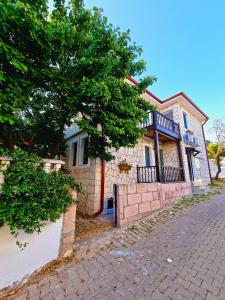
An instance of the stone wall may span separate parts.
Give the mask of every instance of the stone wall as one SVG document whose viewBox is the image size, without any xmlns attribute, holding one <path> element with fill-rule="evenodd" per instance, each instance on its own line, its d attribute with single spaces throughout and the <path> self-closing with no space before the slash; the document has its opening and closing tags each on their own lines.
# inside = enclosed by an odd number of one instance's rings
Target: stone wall
<svg viewBox="0 0 225 300">
<path fill-rule="evenodd" d="M 144 145 L 147 145 L 151 147 L 152 151 L 153 159 L 154 157 L 153 149 L 154 145 L 153 140 L 148 138 L 145 138 L 140 140 L 138 144 L 133 148 L 127 148 L 123 147 L 118 151 L 112 151 L 112 153 L 115 157 L 115 159 L 111 161 L 106 163 L 105 182 L 105 208 L 107 204 L 107 199 L 113 196 L 113 184 L 130 184 L 137 183 L 137 165 L 142 166 L 146 165 L 145 164 L 144 149 Z M 118 164 L 125 159 L 131 166 L 131 170 L 127 172 L 120 172 Z"/>
<path fill-rule="evenodd" d="M 117 151 L 112 149 L 112 153 L 115 157 L 115 159 L 105 164 L 105 188 L 104 207 L 105 209 L 103 213 L 106 213 L 108 200 L 114 196 L 114 184 L 130 184 L 137 183 L 137 165 L 141 166 L 145 166 L 145 161 L 144 146 L 146 145 L 150 147 L 152 156 L 152 165 L 155 165 L 154 148 L 154 142 L 151 138 L 143 137 L 135 147 L 129 148 L 122 147 Z M 100 207 L 101 174 L 101 163 L 100 159 L 90 159 L 90 163 L 86 166 L 76 167 L 72 167 L 70 162 L 71 158 L 70 151 L 70 146 L 73 142 L 72 140 L 68 145 L 67 166 L 68 164 L 71 174 L 82 184 L 84 191 L 84 195 L 79 195 L 78 197 L 79 203 L 77 207 L 77 210 L 85 214 L 92 215 L 98 211 Z M 164 166 L 172 166 L 179 167 L 179 163 L 176 144 L 173 140 L 170 142 L 162 143 L 159 147 L 163 149 L 164 157 Z M 118 164 L 125 159 L 131 165 L 131 169 L 127 172 L 120 172 Z"/>
<path fill-rule="evenodd" d="M 192 194 L 192 188 L 190 182 L 185 182 L 181 183 L 173 183 L 169 184 L 153 183 L 131 184 L 122 184 L 117 186 L 117 221 L 119 226 L 129 224 L 141 219 L 154 212 L 169 205 L 170 205 L 176 201 Z"/>
<path fill-rule="evenodd" d="M 163 151 L 164 162 L 164 166 L 180 167 L 179 163 L 179 159 L 178 154 L 176 142 L 172 141 L 171 142 L 167 142 L 162 144 L 161 147 Z"/>
<path fill-rule="evenodd" d="M 115 159 L 106 163 L 105 178 L 105 202 L 104 207 L 107 208 L 108 199 L 113 198 L 113 188 L 114 184 L 132 184 L 137 182 L 136 165 L 145 166 L 144 147 L 145 144 L 151 147 L 153 152 L 154 147 L 154 143 L 152 139 L 145 137 L 133 148 L 122 148 L 118 151 L 112 150 L 112 153 L 115 157 Z M 72 138 L 68 143 L 68 165 L 71 172 L 74 176 L 83 186 L 85 194 L 79 196 L 79 201 L 78 210 L 89 215 L 92 215 L 98 211 L 100 207 L 101 173 L 101 161 L 98 159 L 90 159 L 90 162 L 88 166 L 76 167 L 75 168 L 71 167 L 70 158 L 71 160 L 70 146 L 74 141 Z M 205 187 L 210 181 L 209 173 L 201 122 L 197 117 L 188 111 L 188 114 L 190 118 L 190 128 L 198 139 L 200 144 L 199 147 L 200 153 L 197 157 L 193 158 L 195 177 L 195 181 L 192 183 L 196 186 Z M 170 166 L 179 167 L 179 162 L 176 142 L 171 140 L 172 141 L 161 144 L 159 148 L 163 149 L 164 159 L 164 166 Z M 180 124 L 182 138 L 186 131 L 183 124 L 183 112 L 185 109 L 177 102 L 160 110 L 161 114 L 169 110 L 173 110 L 174 121 Z M 184 167 L 185 181 L 190 183 L 190 178 L 187 157 L 185 149 L 188 146 L 181 140 L 181 150 L 183 163 Z M 131 169 L 128 173 L 120 172 L 118 164 L 125 159 L 131 165 Z M 155 165 L 154 158 L 154 151 L 153 154 L 153 165 Z"/>
<path fill-rule="evenodd" d="M 77 206 L 78 211 L 79 211 L 85 214 L 92 215 L 97 212 L 100 208 L 100 201 L 101 179 L 101 163 L 100 159 L 91 159 L 90 161 L 90 165 L 87 167 L 82 167 L 70 168 L 71 172 L 71 173 L 82 185 L 84 193 L 78 196 L 78 200 L 79 202 Z"/>
<path fill-rule="evenodd" d="M 75 137 L 70 139 L 67 143 L 67 154 L 65 158 L 66 164 L 71 174 L 75 177 L 77 181 L 81 183 L 83 188 L 84 194 L 78 195 L 78 200 L 79 202 L 77 206 L 78 211 L 84 214 L 92 215 L 99 211 L 100 207 L 100 202 L 101 180 L 101 159 L 89 159 L 89 163 L 87 165 L 75 166 L 77 167 L 72 166 L 72 146 L 74 142 L 81 137 L 86 135 L 83 131 Z"/>
</svg>

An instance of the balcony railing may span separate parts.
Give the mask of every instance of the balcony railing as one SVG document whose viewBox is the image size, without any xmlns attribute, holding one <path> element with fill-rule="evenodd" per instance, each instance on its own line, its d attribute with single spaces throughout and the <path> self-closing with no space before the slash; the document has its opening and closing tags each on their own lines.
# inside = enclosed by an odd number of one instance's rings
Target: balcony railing
<svg viewBox="0 0 225 300">
<path fill-rule="evenodd" d="M 148 111 L 146 117 L 140 126 L 142 128 L 147 128 L 148 132 L 149 131 L 153 129 L 156 129 L 161 132 L 173 137 L 179 140 L 181 139 L 180 128 L 179 124 L 168 118 L 162 114 L 156 111 Z"/>
<path fill-rule="evenodd" d="M 182 168 L 178 168 L 169 166 L 165 167 L 160 167 L 160 177 L 158 181 L 157 179 L 156 170 L 156 166 L 142 167 L 137 166 L 137 182 L 140 183 L 148 183 L 159 182 L 166 183 L 179 182 L 184 181 L 184 172 Z"/>
</svg>

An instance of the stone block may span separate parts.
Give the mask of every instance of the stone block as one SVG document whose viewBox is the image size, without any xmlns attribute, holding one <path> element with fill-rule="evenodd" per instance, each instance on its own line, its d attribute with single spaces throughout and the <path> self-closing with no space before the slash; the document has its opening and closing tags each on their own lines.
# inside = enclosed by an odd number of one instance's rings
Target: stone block
<svg viewBox="0 0 225 300">
<path fill-rule="evenodd" d="M 119 212 L 122 213 L 123 213 L 124 208 L 123 201 L 121 197 L 121 195 L 118 199 L 118 202 L 117 207 Z"/>
<path fill-rule="evenodd" d="M 141 184 L 137 184 L 137 192 L 143 193 L 148 191 L 148 184 L 146 183 L 139 183 Z"/>
<path fill-rule="evenodd" d="M 148 202 L 153 201 L 153 193 L 151 192 L 147 192 L 149 193 L 143 193 L 142 196 L 142 202 Z"/>
<path fill-rule="evenodd" d="M 125 218 L 127 218 L 137 215 L 139 211 L 138 208 L 138 204 L 130 206 L 129 206 L 125 208 L 124 209 L 124 214 Z"/>
<path fill-rule="evenodd" d="M 141 202 L 141 194 L 139 194 L 135 193 L 137 194 L 132 194 L 128 195 L 128 205 L 132 205 L 137 204 Z"/>
<path fill-rule="evenodd" d="M 152 191 L 157 191 L 158 189 L 159 188 L 157 183 L 148 183 L 147 186 L 148 192 L 152 192 L 150 191 L 154 192 Z"/>
<path fill-rule="evenodd" d="M 171 192 L 175 192 L 176 190 L 176 185 L 174 184 L 170 184 L 170 190 Z"/>
<path fill-rule="evenodd" d="M 162 184 L 161 187 L 162 191 L 166 192 L 170 191 L 170 185 L 168 184 Z"/>
<path fill-rule="evenodd" d="M 161 201 L 163 201 L 164 202 L 166 198 L 166 195 L 164 191 L 163 190 L 160 194 Z"/>
<path fill-rule="evenodd" d="M 128 206 L 128 198 L 127 200 L 128 196 L 127 195 L 123 195 L 121 196 L 121 200 L 123 203 L 124 208 L 125 207 Z"/>
<path fill-rule="evenodd" d="M 124 226 L 123 225 L 127 224 L 127 220 L 125 219 L 119 219 L 118 221 L 118 225 L 120 226 Z"/>
<path fill-rule="evenodd" d="M 160 192 L 153 192 L 153 199 L 155 200 L 159 200 L 160 198 Z"/>
<path fill-rule="evenodd" d="M 118 189 L 118 193 L 119 195 L 123 195 L 127 194 L 127 185 L 123 184 L 124 185 L 119 185 Z"/>
<path fill-rule="evenodd" d="M 152 211 L 160 209 L 161 207 L 160 201 L 158 200 L 154 200 L 156 201 L 152 201 L 151 204 L 151 210 L 154 210 Z"/>
<path fill-rule="evenodd" d="M 127 185 L 127 194 L 135 194 L 137 191 L 137 184 L 131 184 Z"/>
<path fill-rule="evenodd" d="M 150 212 L 151 208 L 150 202 L 146 202 L 144 203 L 140 203 L 139 206 L 139 213 L 143 213 Z"/>
<path fill-rule="evenodd" d="M 64 222 L 63 231 L 64 235 L 66 233 L 70 233 L 68 232 L 74 231 L 75 227 L 76 211 L 76 205 L 72 205 L 65 214 L 64 217 Z"/>
</svg>

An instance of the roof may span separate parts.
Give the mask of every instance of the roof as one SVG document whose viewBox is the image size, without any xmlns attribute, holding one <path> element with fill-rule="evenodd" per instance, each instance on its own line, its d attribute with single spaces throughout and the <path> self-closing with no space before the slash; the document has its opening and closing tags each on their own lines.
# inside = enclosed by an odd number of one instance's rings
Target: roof
<svg viewBox="0 0 225 300">
<path fill-rule="evenodd" d="M 180 92 L 164 100 L 162 100 L 160 99 L 147 89 L 146 90 L 145 92 L 154 99 L 160 104 L 164 104 L 180 96 L 184 98 L 187 102 L 195 108 L 206 120 L 206 121 L 210 118 L 192 101 L 184 92 Z M 134 84 L 136 85 L 139 83 L 135 79 L 131 77 L 127 77 L 128 80 Z"/>
</svg>

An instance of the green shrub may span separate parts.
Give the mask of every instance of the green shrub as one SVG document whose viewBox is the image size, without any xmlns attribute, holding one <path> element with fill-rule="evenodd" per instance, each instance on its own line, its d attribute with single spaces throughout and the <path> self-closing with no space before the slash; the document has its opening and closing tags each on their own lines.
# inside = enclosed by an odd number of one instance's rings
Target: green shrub
<svg viewBox="0 0 225 300">
<path fill-rule="evenodd" d="M 26 233 L 31 234 L 34 232 L 40 232 L 42 227 L 49 221 L 54 222 L 59 219 L 62 213 L 66 212 L 69 206 L 73 204 L 75 200 L 71 196 L 69 189 L 76 189 L 77 192 L 81 192 L 81 187 L 72 176 L 64 174 L 61 172 L 46 173 L 43 168 L 43 161 L 37 156 L 18 149 L 13 152 L 0 151 L 0 156 L 6 155 L 12 157 L 13 161 L 4 173 L 4 183 L 2 188 L 2 192 L 0 196 L 0 223 L 6 223 L 9 227 L 11 232 L 14 236 L 18 236 L 18 230 L 22 230 Z"/>
</svg>

